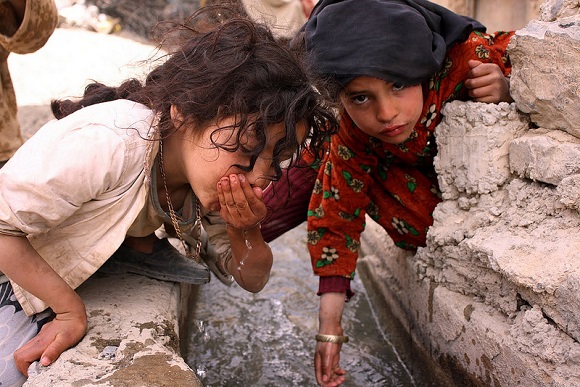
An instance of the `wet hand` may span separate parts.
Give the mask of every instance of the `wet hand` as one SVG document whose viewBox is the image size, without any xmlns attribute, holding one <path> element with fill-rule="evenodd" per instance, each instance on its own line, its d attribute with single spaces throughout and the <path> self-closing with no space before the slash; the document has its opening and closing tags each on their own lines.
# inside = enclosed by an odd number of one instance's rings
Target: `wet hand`
<svg viewBox="0 0 580 387">
<path fill-rule="evenodd" d="M 471 70 L 469 71 L 468 78 L 465 82 L 465 86 L 469 89 L 469 96 L 476 102 L 494 103 L 505 102 L 513 102 L 509 90 L 509 79 L 504 76 L 499 66 L 493 63 L 485 63 L 475 60 L 469 60 L 468 64 Z"/>
<path fill-rule="evenodd" d="M 346 370 L 339 367 L 340 353 L 342 344 L 337 343 L 317 342 L 315 352 L 315 371 L 317 382 L 320 385 L 326 387 L 333 387 L 341 385 L 345 380 Z"/>
<path fill-rule="evenodd" d="M 85 309 L 83 304 L 81 309 L 75 312 L 71 311 L 57 314 L 54 320 L 44 325 L 38 334 L 19 349 L 14 352 L 14 357 L 17 369 L 24 375 L 28 376 L 28 368 L 30 364 L 39 359 L 42 366 L 47 366 L 56 361 L 62 352 L 75 345 L 80 341 L 85 334 L 87 329 L 87 319 Z"/>
<path fill-rule="evenodd" d="M 257 226 L 263 220 L 267 213 L 267 209 L 263 199 L 263 192 L 261 188 L 251 186 L 243 174 L 233 174 L 221 178 L 217 185 L 218 196 L 220 204 L 220 216 L 232 227 L 238 230 L 243 231 L 249 230 Z"/>
</svg>

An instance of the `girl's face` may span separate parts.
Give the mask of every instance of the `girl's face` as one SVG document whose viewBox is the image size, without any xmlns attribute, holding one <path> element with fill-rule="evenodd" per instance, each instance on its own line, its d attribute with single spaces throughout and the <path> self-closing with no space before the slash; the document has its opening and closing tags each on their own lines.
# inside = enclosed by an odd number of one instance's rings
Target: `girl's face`
<svg viewBox="0 0 580 387">
<path fill-rule="evenodd" d="M 274 145 L 285 136 L 285 128 L 283 122 L 268 127 L 266 134 L 266 147 L 256 161 L 251 171 L 245 171 L 235 165 L 250 166 L 250 156 L 244 154 L 241 148 L 252 148 L 256 145 L 258 140 L 253 136 L 251 128 L 241 138 L 238 151 L 230 152 L 212 145 L 211 138 L 218 144 L 224 144 L 229 148 L 237 145 L 237 129 L 227 128 L 234 123 L 234 118 L 227 118 L 215 125 L 210 125 L 199 138 L 194 141 L 182 141 L 183 146 L 187 148 L 182 150 L 182 155 L 184 176 L 203 206 L 212 211 L 220 210 L 217 188 L 217 183 L 223 177 L 233 174 L 244 175 L 248 183 L 253 187 L 264 189 L 269 185 L 275 175 L 273 160 Z M 299 122 L 296 126 L 299 141 L 303 141 L 307 134 L 306 125 Z M 290 150 L 282 159 L 289 159 L 294 155 Z M 218 127 L 227 129 L 219 131 Z"/>
<path fill-rule="evenodd" d="M 423 94 L 421 85 L 411 86 L 401 86 L 395 83 L 389 83 L 380 79 L 360 75 L 349 82 L 340 96 L 340 100 L 346 111 L 358 127 L 367 134 L 390 144 L 400 144 L 410 136 L 421 115 L 423 107 Z"/>
</svg>

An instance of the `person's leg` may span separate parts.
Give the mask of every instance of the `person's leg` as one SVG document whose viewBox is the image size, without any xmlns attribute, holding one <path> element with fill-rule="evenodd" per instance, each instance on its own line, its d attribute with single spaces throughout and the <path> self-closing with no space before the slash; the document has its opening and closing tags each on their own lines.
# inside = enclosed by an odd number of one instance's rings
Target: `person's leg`
<svg viewBox="0 0 580 387">
<path fill-rule="evenodd" d="M 54 315 L 50 309 L 29 318 L 24 312 L 15 297 L 10 282 L 5 282 L 0 284 L 0 385 L 5 386 L 20 386 L 26 381 L 26 377 L 17 370 L 13 356 L 15 351 L 35 336 L 43 325 L 52 319 Z"/>
<path fill-rule="evenodd" d="M 268 214 L 261 224 L 261 230 L 265 241 L 270 242 L 286 232 L 296 227 L 306 220 L 309 202 L 317 176 L 319 170 L 309 167 L 295 167 L 285 171 L 283 177 L 269 186 L 264 193 L 264 200 L 268 208 Z"/>
</svg>

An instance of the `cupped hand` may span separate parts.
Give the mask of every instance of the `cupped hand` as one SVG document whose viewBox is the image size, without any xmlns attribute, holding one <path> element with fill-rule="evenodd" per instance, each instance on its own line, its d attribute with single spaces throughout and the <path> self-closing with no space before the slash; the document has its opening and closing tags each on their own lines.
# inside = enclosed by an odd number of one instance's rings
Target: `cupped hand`
<svg viewBox="0 0 580 387">
<path fill-rule="evenodd" d="M 83 304 L 82 310 L 76 312 L 68 312 L 57 314 L 53 321 L 45 324 L 41 329 L 39 333 L 20 348 L 14 352 L 14 358 L 17 369 L 24 375 L 28 377 L 28 368 L 30 364 L 39 359 L 42 366 L 48 366 L 58 359 L 62 352 L 75 345 L 80 341 L 85 334 L 87 329 L 87 318 Z"/>
<path fill-rule="evenodd" d="M 339 366 L 341 346 L 343 345 L 339 343 L 317 342 L 315 352 L 315 370 L 317 382 L 320 385 L 326 387 L 333 387 L 341 385 L 345 380 L 346 371 Z"/>
<path fill-rule="evenodd" d="M 509 81 L 503 74 L 499 66 L 493 63 L 485 63 L 475 60 L 469 60 L 468 64 L 471 70 L 469 71 L 468 78 L 465 82 L 465 86 L 469 89 L 469 96 L 475 101 L 488 103 L 511 102 L 513 101 L 510 94 Z"/>
<path fill-rule="evenodd" d="M 251 186 L 243 174 L 233 174 L 221 178 L 217 184 L 217 188 L 220 205 L 220 215 L 230 226 L 242 231 L 251 229 L 258 225 L 265 217 L 267 213 L 267 209 L 263 199 L 263 192 L 261 188 Z"/>
</svg>

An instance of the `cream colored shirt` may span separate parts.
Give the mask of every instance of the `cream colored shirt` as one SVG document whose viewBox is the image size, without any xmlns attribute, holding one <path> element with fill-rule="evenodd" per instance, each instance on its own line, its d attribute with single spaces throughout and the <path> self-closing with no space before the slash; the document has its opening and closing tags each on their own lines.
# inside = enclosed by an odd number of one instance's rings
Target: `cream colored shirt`
<svg viewBox="0 0 580 387">
<path fill-rule="evenodd" d="M 150 185 L 150 170 L 144 166 L 153 166 L 159 143 L 152 141 L 156 119 L 152 111 L 144 106 L 128 100 L 118 100 L 84 108 L 60 120 L 53 120 L 45 125 L 19 149 L 0 172 L 0 233 L 11 235 L 26 235 L 35 249 L 71 287 L 76 288 L 94 273 L 119 247 L 128 233 L 137 236 L 159 228 L 167 216 L 162 210 L 156 211 L 150 192 L 156 192 Z M 202 209 L 202 224 L 218 254 L 231 254 L 225 224 L 218 214 Z M 12 283 L 16 297 L 28 316 L 46 309 L 47 305 L 16 284 Z M 190 232 L 195 222 L 191 218 L 182 224 L 184 232 Z"/>
</svg>

